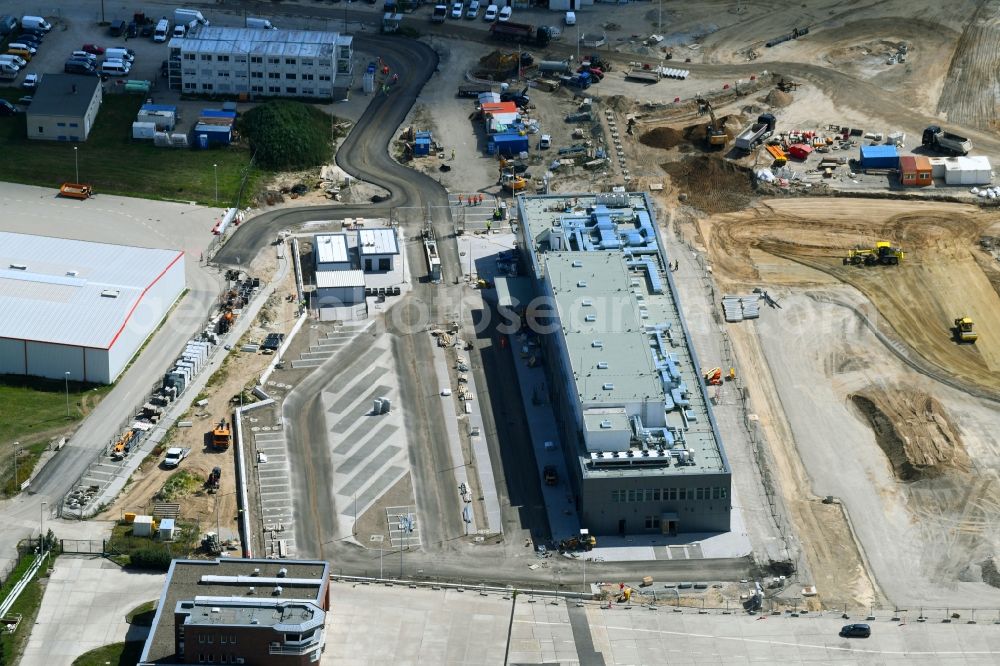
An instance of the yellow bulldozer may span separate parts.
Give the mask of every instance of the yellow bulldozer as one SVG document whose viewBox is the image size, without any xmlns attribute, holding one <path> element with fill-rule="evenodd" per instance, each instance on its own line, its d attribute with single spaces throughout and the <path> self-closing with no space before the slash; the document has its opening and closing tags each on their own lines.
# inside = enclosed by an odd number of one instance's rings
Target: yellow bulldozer
<svg viewBox="0 0 1000 666">
<path fill-rule="evenodd" d="M 958 342 L 963 343 L 975 343 L 978 338 L 978 334 L 974 330 L 974 321 L 969 317 L 955 318 L 953 331 Z"/>
<path fill-rule="evenodd" d="M 905 257 L 905 252 L 899 248 L 893 247 L 890 241 L 878 241 L 873 248 L 860 247 L 849 251 L 843 259 L 845 265 L 865 266 L 886 265 L 898 265 Z"/>
</svg>

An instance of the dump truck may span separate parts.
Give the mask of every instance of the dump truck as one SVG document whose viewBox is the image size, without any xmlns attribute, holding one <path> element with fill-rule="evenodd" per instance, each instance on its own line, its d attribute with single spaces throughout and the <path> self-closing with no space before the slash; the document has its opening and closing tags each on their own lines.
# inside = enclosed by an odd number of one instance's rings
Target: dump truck
<svg viewBox="0 0 1000 666">
<path fill-rule="evenodd" d="M 741 132 L 735 139 L 735 149 L 745 152 L 751 152 L 760 143 L 768 138 L 773 134 L 776 124 L 776 120 L 773 114 L 767 113 L 760 115 L 756 122 Z"/>
<path fill-rule="evenodd" d="M 93 191 L 91 186 L 87 184 L 69 183 L 63 183 L 60 188 L 60 196 L 70 198 L 85 200 L 93 195 Z"/>
<path fill-rule="evenodd" d="M 228 450 L 232 440 L 231 428 L 224 417 L 214 428 L 212 432 L 212 446 L 218 450 Z"/>
<path fill-rule="evenodd" d="M 164 467 L 171 468 L 177 467 L 183 459 L 185 459 L 190 454 L 191 450 L 190 448 L 171 447 L 167 449 L 163 463 Z"/>
<path fill-rule="evenodd" d="M 975 343 L 978 338 L 978 334 L 974 330 L 974 321 L 969 317 L 961 317 L 954 320 L 954 327 L 953 331 L 958 342 L 963 343 Z"/>
<path fill-rule="evenodd" d="M 968 138 L 945 131 L 940 127 L 936 125 L 928 126 L 923 132 L 922 139 L 922 145 L 944 153 L 963 156 L 968 154 L 972 149 L 972 143 Z"/>
<path fill-rule="evenodd" d="M 527 44 L 533 44 L 543 48 L 547 47 L 552 37 L 551 30 L 546 26 L 536 27 L 532 25 L 508 22 L 504 23 L 497 22 L 490 26 L 490 35 L 497 39 Z"/>
<path fill-rule="evenodd" d="M 905 252 L 899 248 L 893 247 L 889 241 L 878 241 L 874 248 L 857 248 L 849 251 L 843 259 L 844 265 L 862 265 L 866 266 L 885 265 L 898 265 L 905 257 Z"/>
</svg>

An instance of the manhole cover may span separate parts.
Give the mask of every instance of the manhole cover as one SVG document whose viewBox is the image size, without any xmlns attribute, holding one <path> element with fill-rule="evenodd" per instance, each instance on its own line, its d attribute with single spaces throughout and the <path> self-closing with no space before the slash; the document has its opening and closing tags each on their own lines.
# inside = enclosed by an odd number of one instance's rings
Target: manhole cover
<svg viewBox="0 0 1000 666">
<path fill-rule="evenodd" d="M 262 429 L 259 427 L 255 426 L 250 429 L 254 432 L 260 431 Z"/>
</svg>

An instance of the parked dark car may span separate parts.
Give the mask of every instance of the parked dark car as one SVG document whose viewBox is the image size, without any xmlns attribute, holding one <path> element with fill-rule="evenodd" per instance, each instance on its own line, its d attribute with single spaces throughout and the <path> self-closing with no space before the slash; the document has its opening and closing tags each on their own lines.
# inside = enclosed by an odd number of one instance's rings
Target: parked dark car
<svg viewBox="0 0 1000 666">
<path fill-rule="evenodd" d="M 18 36 L 15 40 L 10 40 L 17 42 L 29 45 L 37 49 L 40 47 L 42 40 L 37 35 L 23 34 Z"/>
<path fill-rule="evenodd" d="M 43 39 L 46 33 L 40 29 L 34 28 L 22 28 L 19 34 L 21 37 L 26 36 L 31 36 Z"/>
<path fill-rule="evenodd" d="M 152 37 L 155 31 L 155 26 L 151 23 L 147 23 L 141 26 L 140 35 L 143 37 Z"/>
<path fill-rule="evenodd" d="M 7 117 L 15 115 L 19 111 L 16 107 L 6 100 L 0 99 L 0 117 Z"/>
<path fill-rule="evenodd" d="M 126 30 L 126 35 L 130 38 L 134 38 L 138 36 L 138 32 L 139 28 L 135 21 L 132 21 L 128 23 Z"/>
<path fill-rule="evenodd" d="M 121 36 L 125 33 L 127 29 L 127 25 L 126 21 L 122 20 L 115 20 L 110 23 L 109 29 L 109 34 L 113 37 L 117 37 Z"/>
<path fill-rule="evenodd" d="M 99 56 L 104 55 L 105 51 L 104 47 L 95 44 L 91 44 L 87 43 L 89 44 L 84 44 L 81 50 Z"/>
<path fill-rule="evenodd" d="M 161 64 L 160 72 L 160 76 L 164 78 L 168 76 L 168 60 L 163 60 Z"/>
<path fill-rule="evenodd" d="M 844 626 L 841 630 L 839 634 L 842 637 L 851 637 L 868 638 L 871 634 L 871 630 L 869 624 L 850 624 Z"/>
<path fill-rule="evenodd" d="M 33 96 L 22 96 L 18 101 L 18 103 L 24 106 L 27 106 L 31 104 L 33 99 Z"/>
</svg>

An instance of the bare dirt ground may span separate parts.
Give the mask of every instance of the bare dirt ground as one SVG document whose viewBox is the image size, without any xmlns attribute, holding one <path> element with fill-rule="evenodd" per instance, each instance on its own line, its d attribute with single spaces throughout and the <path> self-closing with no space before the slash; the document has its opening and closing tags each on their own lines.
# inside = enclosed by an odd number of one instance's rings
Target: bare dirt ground
<svg viewBox="0 0 1000 666">
<path fill-rule="evenodd" d="M 216 493 L 206 493 L 203 488 L 170 501 L 180 502 L 180 519 L 199 524 L 201 533 L 214 531 L 219 524 L 223 540 L 237 537 L 234 456 L 232 446 L 228 451 L 220 452 L 209 446 L 212 427 L 224 418 L 231 423 L 234 397 L 254 386 L 260 374 L 274 357 L 267 355 L 241 352 L 235 343 L 229 357 L 210 381 L 203 395 L 209 403 L 202 407 L 193 406 L 188 413 L 178 420 L 192 420 L 193 428 L 176 427 L 168 437 L 166 446 L 190 447 L 191 453 L 176 470 L 162 467 L 162 455 L 143 462 L 132 477 L 124 492 L 98 519 L 119 519 L 124 512 L 132 511 L 144 513 L 152 510 L 157 495 L 170 476 L 179 470 L 185 471 L 204 481 L 215 466 L 222 467 L 221 485 Z M 283 296 L 294 291 L 294 274 L 289 270 L 283 283 L 261 310 L 256 321 L 241 342 L 252 340 L 259 342 L 270 332 L 288 332 L 294 320 L 295 304 L 286 302 Z M 265 285 L 278 269 L 274 253 L 262 251 L 248 269 L 250 275 L 259 276 Z"/>
<path fill-rule="evenodd" d="M 916 212 L 911 203 L 887 200 L 811 200 L 772 200 L 712 225 L 709 247 L 724 275 L 753 279 L 755 271 L 747 253 L 752 247 L 807 265 L 855 287 L 872 302 L 893 333 L 925 359 L 960 385 L 996 392 L 1000 387 L 1000 340 L 986 335 L 974 345 L 957 345 L 951 331 L 955 317 L 971 316 L 984 331 L 1000 327 L 1000 297 L 990 280 L 998 271 L 993 265 L 975 260 L 982 231 L 993 222 L 991 216 L 964 205 L 926 203 Z M 854 246 L 872 246 L 876 240 L 888 240 L 908 251 L 903 264 L 886 272 L 843 265 L 842 257 Z"/>
<path fill-rule="evenodd" d="M 885 569 L 886 550 L 912 551 L 920 561 L 911 583 L 922 577 L 929 587 L 978 580 L 981 563 L 997 546 L 988 517 L 1000 494 L 993 467 L 997 451 L 976 425 L 984 404 L 974 397 L 998 396 L 993 340 L 982 347 L 956 344 L 949 330 L 952 309 L 976 311 L 977 323 L 991 328 L 998 311 L 995 262 L 977 248 L 980 236 L 994 221 L 970 206 L 925 203 L 915 212 L 912 204 L 895 200 L 764 200 L 743 211 L 713 216 L 697 224 L 716 279 L 724 291 L 739 291 L 762 285 L 788 293 L 809 295 L 809 305 L 796 296 L 795 315 L 782 311 L 783 322 L 760 322 L 762 339 L 748 326 L 730 326 L 737 355 L 776 460 L 782 488 L 799 529 L 803 549 L 826 602 L 853 587 L 852 600 L 880 599 L 880 590 L 865 574 L 862 562 L 845 567 L 852 554 L 830 550 L 851 541 L 833 538 L 837 506 L 819 504 L 817 485 L 845 499 L 854 529 L 885 590 L 895 602 L 907 594 Z M 820 440 L 846 442 L 859 436 L 870 442 L 864 469 L 853 481 L 834 481 L 848 470 L 817 476 L 820 469 L 832 469 Z M 863 268 L 842 264 L 848 249 L 885 239 L 907 249 L 906 259 L 899 267 Z M 858 505 L 858 497 L 873 488 L 884 509 L 873 516 Z M 888 548 L 877 541 L 891 530 L 909 544 Z M 788 374 L 800 354 L 816 376 Z M 795 405 L 806 394 L 816 412 L 809 418 Z M 845 305 L 853 324 L 841 334 Z M 819 414 L 830 408 L 839 415 L 826 423 Z M 826 425 L 829 438 L 814 439 Z M 940 544 L 941 533 L 949 535 L 947 547 Z M 914 357 L 921 362 L 904 364 L 902 360 Z M 774 367 L 776 352 L 783 359 Z"/>
</svg>

